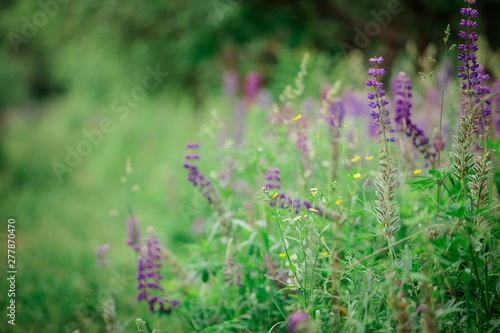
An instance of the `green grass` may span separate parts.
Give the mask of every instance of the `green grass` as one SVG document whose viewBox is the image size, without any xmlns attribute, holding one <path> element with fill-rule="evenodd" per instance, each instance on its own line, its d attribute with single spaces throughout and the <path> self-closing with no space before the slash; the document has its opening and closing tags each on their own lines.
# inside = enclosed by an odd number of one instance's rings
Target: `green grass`
<svg viewBox="0 0 500 333">
<path fill-rule="evenodd" d="M 5 228 L 0 233 L 5 237 L 8 218 L 16 218 L 16 263 L 18 271 L 16 289 L 16 327 L 11 327 L 3 319 L 0 323 L 0 331 L 25 332 L 70 332 L 78 327 L 83 332 L 101 332 L 104 328 L 98 296 L 109 291 L 116 299 L 119 318 L 123 323 L 130 316 L 147 316 L 147 308 L 135 301 L 135 257 L 126 244 L 126 209 L 122 192 L 126 194 L 135 212 L 144 223 L 156 227 L 161 241 L 168 246 L 177 247 L 191 226 L 185 222 L 177 205 L 179 198 L 186 197 L 191 189 L 178 183 L 183 182 L 177 174 L 183 157 L 183 145 L 192 138 L 201 125 L 203 117 L 188 100 L 172 93 L 168 96 L 148 98 L 123 121 L 116 120 L 116 131 L 105 135 L 102 143 L 69 175 L 59 182 L 51 166 L 53 160 L 64 161 L 66 144 L 74 147 L 83 137 L 81 130 L 91 128 L 103 117 L 111 117 L 105 106 L 95 110 L 85 108 L 79 99 L 67 98 L 38 105 L 28 111 L 14 109 L 6 112 L 2 130 L 2 147 L 4 158 L 4 171 L 1 177 L 2 195 L 0 209 Z M 109 243 L 111 247 L 109 255 L 113 263 L 112 267 L 97 267 L 95 259 L 96 246 Z M 119 179 L 124 176 L 127 156 L 131 157 L 133 172 L 124 184 Z M 141 191 L 131 192 L 130 187 L 136 184 L 140 185 Z M 2 309 L 6 301 L 6 294 L 2 293 L 0 299 Z M 0 259 L 4 267 L 6 254 Z"/>
</svg>

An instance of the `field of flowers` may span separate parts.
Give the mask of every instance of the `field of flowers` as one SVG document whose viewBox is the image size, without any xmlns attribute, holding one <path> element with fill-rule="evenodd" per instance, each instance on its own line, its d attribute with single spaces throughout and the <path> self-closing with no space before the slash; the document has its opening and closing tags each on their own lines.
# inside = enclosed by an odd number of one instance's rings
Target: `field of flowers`
<svg viewBox="0 0 500 333">
<path fill-rule="evenodd" d="M 261 88 L 261 78 L 257 72 L 248 73 L 242 88 L 237 73 L 228 70 L 224 78 L 226 109 L 233 111 L 221 117 L 215 110 L 200 133 L 185 145 L 184 161 L 178 160 L 187 182 L 176 185 L 193 188 L 190 199 L 180 207 L 196 238 L 180 261 L 173 250 L 158 242 L 157 235 L 169 231 L 154 229 L 135 212 L 135 204 L 125 199 L 129 210 L 127 244 L 136 257 L 137 279 L 136 300 L 151 312 L 136 321 L 139 331 L 218 332 L 494 332 L 500 331 L 499 211 L 498 152 L 500 133 L 500 82 L 493 83 L 477 59 L 478 51 L 474 1 L 468 1 L 460 24 L 450 25 L 443 33 L 444 59 L 427 58 L 431 72 L 411 78 L 402 71 L 387 78 L 383 57 L 373 57 L 366 61 L 358 54 L 351 54 L 346 61 L 354 77 L 357 70 L 366 73 L 362 84 L 351 78 L 323 84 L 316 99 L 303 97 L 311 56 L 305 53 L 295 78 L 275 99 Z M 111 296 L 106 302 L 104 318 L 108 332 L 115 332 L 120 326 L 115 320 L 114 304 Z M 106 244 L 97 251 L 98 265 L 109 265 Z M 458 51 L 458 82 L 455 68 L 446 60 Z M 459 45 L 450 45 L 450 35 L 459 28 Z M 152 319 L 161 326 L 149 325 Z"/>
<path fill-rule="evenodd" d="M 6 183 L 12 191 L 0 208 L 16 211 L 19 229 L 19 271 L 16 327 L 0 322 L 0 332 L 150 332 L 465 332 L 500 333 L 500 69 L 484 65 L 474 0 L 467 0 L 459 10 L 463 20 L 451 23 L 442 33 L 441 52 L 430 47 L 422 58 L 409 47 L 405 56 L 389 61 L 379 54 L 365 55 L 359 49 L 332 60 L 310 50 L 282 52 L 277 73 L 289 73 L 270 83 L 259 72 L 250 71 L 243 77 L 233 69 L 223 73 L 221 96 L 212 96 L 203 103 L 212 109 L 205 116 L 192 101 L 146 101 L 141 110 L 157 117 L 154 124 L 134 110 L 96 151 L 66 176 L 47 166 L 34 171 L 26 165 L 46 161 L 43 153 L 59 159 L 61 154 L 48 149 L 60 139 L 53 128 L 82 119 L 53 117 L 29 127 L 13 115 L 13 130 L 3 134 L 16 143 L 6 144 L 5 158 L 19 167 Z M 29 133 L 33 137 L 23 147 L 21 137 Z M 102 178 L 117 180 L 110 186 L 101 185 Z M 36 178 L 39 183 L 28 190 L 26 184 Z M 49 187 L 55 173 L 61 182 Z M 416 62 L 423 72 L 414 76 Z M 37 147 L 43 138 L 49 145 Z M 63 225 L 54 221 L 72 219 Z"/>
</svg>

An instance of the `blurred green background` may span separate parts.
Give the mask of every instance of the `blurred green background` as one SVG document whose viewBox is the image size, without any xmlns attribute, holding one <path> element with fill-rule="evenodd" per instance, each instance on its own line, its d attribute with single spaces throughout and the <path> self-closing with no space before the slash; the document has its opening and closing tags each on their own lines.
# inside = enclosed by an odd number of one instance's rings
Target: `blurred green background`
<svg viewBox="0 0 500 333">
<path fill-rule="evenodd" d="M 360 49 L 365 56 L 384 55 L 389 65 L 412 54 L 412 74 L 427 68 L 421 60 L 431 44 L 441 55 L 443 30 L 452 23 L 452 43 L 458 42 L 456 35 L 463 1 L 405 0 L 359 0 L 354 7 L 350 2 L 329 0 L 299 1 L 226 0 L 148 1 L 123 0 L 87 1 L 54 0 L 30 1 L 3 0 L 0 4 L 0 149 L 1 218 L 4 230 L 0 230 L 1 249 L 6 249 L 7 218 L 16 218 L 17 309 L 16 328 L 10 327 L 2 312 L 0 332 L 31 332 L 104 332 L 100 301 L 103 295 L 111 294 L 116 300 L 119 319 L 130 332 L 134 326 L 130 321 L 148 312 L 144 305 L 135 302 L 135 256 L 126 246 L 126 210 L 123 197 L 125 193 L 140 221 L 156 228 L 161 242 L 182 257 L 184 246 L 195 238 L 191 231 L 193 205 L 192 192 L 180 167 L 186 142 L 194 141 L 215 107 L 222 117 L 232 114 L 223 97 L 222 77 L 227 69 L 236 70 L 242 77 L 251 70 L 261 72 L 264 85 L 274 98 L 293 80 L 304 51 L 312 52 L 314 73 L 306 87 L 306 95 L 318 98 L 321 82 L 335 82 L 335 73 L 364 72 L 363 68 L 340 68 L 349 50 Z M 494 78 L 498 78 L 500 27 L 497 23 L 500 0 L 482 0 L 478 4 L 483 63 Z M 85 137 L 83 132 L 98 129 L 106 118 L 113 126 L 72 171 L 58 176 L 53 167 L 54 161 L 65 163 L 68 148 L 75 149 Z M 149 67 L 169 74 L 136 105 L 128 107 L 129 113 L 117 112 L 117 102 L 143 82 Z M 97 267 L 94 254 L 96 246 L 109 242 L 112 267 Z M 0 303 L 3 310 L 8 299 L 2 281 Z M 127 156 L 131 162 L 133 173 L 125 174 Z M 2 272 L 6 271 L 6 253 L 0 259 Z"/>
</svg>

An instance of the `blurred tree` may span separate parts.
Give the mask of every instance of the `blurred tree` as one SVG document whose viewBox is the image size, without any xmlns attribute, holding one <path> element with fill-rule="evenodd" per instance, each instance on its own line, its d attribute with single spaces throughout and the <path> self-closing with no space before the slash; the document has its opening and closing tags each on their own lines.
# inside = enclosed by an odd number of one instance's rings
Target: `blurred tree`
<svg viewBox="0 0 500 333">
<path fill-rule="evenodd" d="M 150 1 L 126 0 L 88 1 L 44 0 L 37 2 L 22 0 L 3 2 L 0 6 L 0 32 L 4 37 L 0 42 L 0 59 L 3 65 L 0 71 L 0 108 L 57 93 L 78 91 L 97 101 L 110 100 L 120 92 L 131 87 L 141 79 L 146 66 L 157 66 L 170 73 L 167 84 L 186 89 L 199 99 L 219 85 L 223 69 L 232 68 L 245 72 L 254 69 L 266 72 L 276 60 L 276 53 L 283 48 L 307 47 L 331 55 L 349 51 L 354 48 L 363 50 L 368 54 L 383 54 L 389 64 L 409 41 L 413 41 L 420 55 L 431 42 L 441 46 L 444 28 L 450 22 L 454 37 L 458 31 L 459 9 L 465 3 L 461 0 L 444 1 L 426 0 L 359 0 L 354 3 L 337 0 L 303 0 L 299 1 L 279 0 L 192 0 Z M 500 47 L 500 26 L 495 22 L 500 9 L 500 0 L 480 0 L 476 6 L 480 12 L 480 32 L 494 49 Z M 26 35 L 30 25 L 35 28 L 36 33 Z M 44 23 L 43 14 L 48 18 Z"/>
</svg>

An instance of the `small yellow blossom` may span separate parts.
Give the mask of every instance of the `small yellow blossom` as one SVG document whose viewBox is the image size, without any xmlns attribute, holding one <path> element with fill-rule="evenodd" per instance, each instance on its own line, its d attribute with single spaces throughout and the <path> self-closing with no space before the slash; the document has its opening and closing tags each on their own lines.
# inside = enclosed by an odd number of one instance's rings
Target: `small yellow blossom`
<svg viewBox="0 0 500 333">
<path fill-rule="evenodd" d="M 373 155 L 369 156 L 364 157 L 367 159 L 365 160 L 369 160 L 368 161 L 373 159 Z"/>
<path fill-rule="evenodd" d="M 325 251 L 326 252 L 322 252 L 323 255 L 327 256 L 329 253 Z"/>
<path fill-rule="evenodd" d="M 321 240 L 325 240 L 325 238 L 323 237 L 321 237 Z"/>
<path fill-rule="evenodd" d="M 360 173 L 357 173 L 352 176 L 354 177 L 352 178 L 357 179 L 361 176 Z"/>
<path fill-rule="evenodd" d="M 274 193 L 272 197 L 273 199 L 276 198 L 277 194 L 278 193 Z"/>
<path fill-rule="evenodd" d="M 319 138 L 321 134 L 319 133 L 321 132 L 317 132 L 317 138 Z"/>
<path fill-rule="evenodd" d="M 338 205 L 340 205 L 342 202 L 341 198 L 340 200 L 339 198 L 335 203 Z"/>
<path fill-rule="evenodd" d="M 351 162 L 356 162 L 360 159 L 359 156 L 355 156 L 355 157 L 351 159 Z"/>
<path fill-rule="evenodd" d="M 421 173 L 421 170 L 419 169 L 415 170 L 413 172 L 414 175 L 417 175 Z"/>
<path fill-rule="evenodd" d="M 279 253 L 279 257 L 285 257 L 285 253 Z"/>
<path fill-rule="evenodd" d="M 347 128 L 347 125 L 344 125 L 344 128 Z"/>
<path fill-rule="evenodd" d="M 296 121 L 301 119 L 301 115 L 300 114 L 294 118 L 292 119 Z"/>
</svg>

